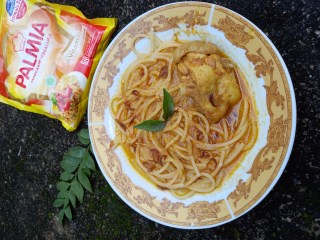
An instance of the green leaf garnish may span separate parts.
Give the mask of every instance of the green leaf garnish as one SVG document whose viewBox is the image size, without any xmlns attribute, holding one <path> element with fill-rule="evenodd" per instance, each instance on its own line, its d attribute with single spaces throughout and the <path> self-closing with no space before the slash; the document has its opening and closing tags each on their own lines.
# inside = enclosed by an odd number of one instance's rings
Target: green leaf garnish
<svg viewBox="0 0 320 240">
<path fill-rule="evenodd" d="M 84 152 L 85 154 L 86 149 L 82 147 L 78 146 L 70 148 L 66 154 L 66 155 L 74 157 L 79 158 L 83 157 Z"/>
<path fill-rule="evenodd" d="M 74 174 L 72 174 L 68 172 L 63 172 L 60 176 L 60 180 L 67 181 L 73 178 Z"/>
<path fill-rule="evenodd" d="M 70 184 L 70 183 L 62 181 L 57 184 L 57 189 L 61 191 L 65 191 L 69 188 Z"/>
<path fill-rule="evenodd" d="M 166 123 L 165 121 L 157 120 L 147 120 L 143 122 L 133 127 L 135 128 L 150 131 L 154 132 L 156 131 L 160 131 L 164 129 L 166 125 Z"/>
<path fill-rule="evenodd" d="M 163 94 L 164 98 L 163 99 L 163 119 L 166 121 L 173 115 L 174 111 L 174 104 L 173 100 L 171 96 L 164 87 L 163 90 Z"/>
<path fill-rule="evenodd" d="M 56 199 L 53 204 L 54 207 L 59 207 L 63 206 L 64 202 L 64 199 Z"/>
<path fill-rule="evenodd" d="M 85 172 L 83 171 L 85 170 L 80 170 L 82 171 L 79 171 L 78 177 L 79 181 L 83 187 L 91 193 L 93 193 L 91 185 L 89 180 Z"/>
<path fill-rule="evenodd" d="M 71 184 L 71 188 L 70 188 L 75 194 L 77 198 L 80 202 L 80 203 L 84 203 L 83 202 L 84 191 L 82 186 L 77 179 L 74 179 Z"/>
<path fill-rule="evenodd" d="M 62 160 L 62 162 L 66 164 L 67 165 L 74 166 L 78 166 L 81 161 L 81 158 L 79 157 L 74 157 L 67 154 L 65 154 Z"/>
<path fill-rule="evenodd" d="M 71 189 L 68 193 L 68 195 L 69 199 L 72 204 L 73 208 L 77 207 L 76 206 L 76 197 L 73 191 Z"/>
<path fill-rule="evenodd" d="M 62 223 L 65 217 L 71 221 L 72 219 L 72 208 L 74 209 L 76 207 L 77 201 L 81 203 L 83 202 L 84 194 L 85 189 L 91 193 L 93 192 L 89 177 L 91 176 L 92 171 L 96 170 L 94 161 L 92 157 L 92 147 L 90 143 L 89 133 L 87 129 L 83 129 L 78 134 L 78 140 L 85 146 L 78 146 L 70 148 L 64 155 L 62 160 L 60 164 L 64 171 L 61 174 L 59 178 L 60 180 L 56 186 L 59 191 L 56 199 L 53 204 L 54 207 L 61 208 L 60 212 L 58 214 L 58 220 Z"/>
<path fill-rule="evenodd" d="M 64 200 L 64 204 L 63 207 L 66 208 L 68 206 L 69 202 L 69 198 L 66 197 Z"/>
<path fill-rule="evenodd" d="M 83 144 L 88 145 L 90 142 L 89 132 L 88 129 L 82 129 L 78 134 L 79 141 Z"/>
<path fill-rule="evenodd" d="M 58 214 L 58 218 L 60 223 L 62 223 L 65 213 L 64 209 L 61 209 Z"/>
<path fill-rule="evenodd" d="M 163 105 L 163 119 L 166 121 L 158 120 L 146 120 L 139 124 L 134 126 L 134 128 L 150 131 L 154 132 L 163 130 L 165 127 L 168 119 L 173 115 L 174 111 L 174 102 L 171 96 L 168 91 L 164 88 L 163 89 L 163 93 L 164 97 L 163 98 L 163 102 L 162 107 Z"/>
<path fill-rule="evenodd" d="M 77 165 L 73 166 L 68 164 L 67 162 L 63 161 L 62 160 L 60 164 L 61 166 L 65 171 L 70 173 L 74 172 L 77 168 Z"/>
<path fill-rule="evenodd" d="M 71 221 L 72 219 L 72 215 L 70 206 L 69 206 L 65 208 L 65 214 L 67 218 Z"/>
<path fill-rule="evenodd" d="M 57 199 L 65 199 L 68 194 L 68 190 L 64 191 L 60 191 L 57 196 Z"/>
<path fill-rule="evenodd" d="M 96 170 L 94 161 L 90 154 L 89 153 L 88 151 L 87 153 L 85 153 L 84 157 L 83 161 L 84 159 L 84 163 L 86 167 L 94 171 Z"/>
</svg>

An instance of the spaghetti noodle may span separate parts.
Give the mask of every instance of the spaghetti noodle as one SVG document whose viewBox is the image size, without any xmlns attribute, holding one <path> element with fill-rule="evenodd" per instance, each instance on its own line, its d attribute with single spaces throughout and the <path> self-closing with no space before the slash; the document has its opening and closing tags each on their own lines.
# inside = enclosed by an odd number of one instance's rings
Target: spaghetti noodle
<svg viewBox="0 0 320 240">
<path fill-rule="evenodd" d="M 128 153 L 134 166 L 147 178 L 162 189 L 169 189 L 173 195 L 179 198 L 187 198 L 196 193 L 208 193 L 214 191 L 232 172 L 244 157 L 245 153 L 253 146 L 256 140 L 258 128 L 255 119 L 253 103 L 248 90 L 242 91 L 247 85 L 242 78 L 238 79 L 242 92 L 241 100 L 230 109 L 218 123 L 212 123 L 204 113 L 199 105 L 187 92 L 186 85 L 177 74 L 177 65 L 174 61 L 174 53 L 182 43 L 175 41 L 161 43 L 147 55 L 140 55 L 136 49 L 135 52 L 139 57 L 126 71 L 121 82 L 121 90 L 113 97 L 110 107 L 111 114 L 117 123 L 116 134 L 113 147 L 122 146 Z M 163 130 L 158 132 L 151 132 L 134 128 L 134 126 L 148 119 L 160 119 L 163 114 L 162 104 L 163 94 L 163 87 L 169 92 L 175 103 L 174 113 Z M 236 75 L 240 76 L 239 70 L 235 66 Z"/>
</svg>

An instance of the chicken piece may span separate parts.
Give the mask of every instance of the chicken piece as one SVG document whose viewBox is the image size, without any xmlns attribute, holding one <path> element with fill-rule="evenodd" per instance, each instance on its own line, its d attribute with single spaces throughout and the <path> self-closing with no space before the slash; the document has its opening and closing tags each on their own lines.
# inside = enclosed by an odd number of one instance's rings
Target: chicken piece
<svg viewBox="0 0 320 240">
<path fill-rule="evenodd" d="M 210 54 L 214 53 L 218 53 L 218 49 L 217 46 L 211 43 L 209 43 L 201 41 L 194 41 L 190 42 L 187 42 L 181 45 L 175 50 L 174 55 L 174 61 L 176 62 L 180 62 L 183 57 L 188 53 Z"/>
<path fill-rule="evenodd" d="M 233 105 L 240 101 L 242 93 L 238 84 L 234 66 L 231 61 L 219 55 L 217 48 L 214 44 L 200 41 L 186 43 L 177 48 L 174 54 L 174 61 L 179 81 L 186 84 L 186 95 L 192 98 L 194 101 L 202 110 L 211 123 L 218 123 L 221 119 Z"/>
</svg>

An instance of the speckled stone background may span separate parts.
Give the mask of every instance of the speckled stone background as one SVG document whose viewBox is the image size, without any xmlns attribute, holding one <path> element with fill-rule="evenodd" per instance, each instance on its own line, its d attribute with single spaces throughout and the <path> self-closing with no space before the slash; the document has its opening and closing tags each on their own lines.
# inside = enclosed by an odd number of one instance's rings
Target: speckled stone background
<svg viewBox="0 0 320 240">
<path fill-rule="evenodd" d="M 76 132 L 69 133 L 56 121 L 40 115 L 20 111 L 4 104 L 0 105 L 0 239 L 170 239 L 313 239 L 320 238 L 320 94 L 320 0 L 227 0 L 213 2 L 236 11 L 256 24 L 275 44 L 287 65 L 292 78 L 297 100 L 298 117 L 296 138 L 292 154 L 286 169 L 276 186 L 260 204 L 241 218 L 219 227 L 205 230 L 179 230 L 157 224 L 141 216 L 121 201 L 109 186 L 99 170 L 93 176 L 94 195 L 86 194 L 83 204 L 74 211 L 74 220 L 61 227 L 57 221 L 57 210 L 52 205 L 57 193 L 55 185 L 61 172 L 59 164 L 65 151 L 70 147 L 77 144 Z M 120 18 L 116 34 L 133 19 L 143 13 L 155 7 L 172 2 L 167 0 L 146 1 L 140 0 L 95 1 L 81 0 L 54 0 L 56 2 L 77 6 L 87 17 L 115 17 Z M 88 127 L 85 117 L 78 130 Z"/>
</svg>

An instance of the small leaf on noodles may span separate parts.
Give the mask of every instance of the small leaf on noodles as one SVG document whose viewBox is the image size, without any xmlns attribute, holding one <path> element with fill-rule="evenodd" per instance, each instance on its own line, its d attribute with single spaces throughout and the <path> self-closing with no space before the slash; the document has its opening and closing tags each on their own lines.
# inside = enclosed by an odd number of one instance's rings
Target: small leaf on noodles
<svg viewBox="0 0 320 240">
<path fill-rule="evenodd" d="M 135 128 L 144 130 L 149 131 L 155 132 L 156 131 L 160 131 L 164 129 L 166 125 L 166 123 L 165 121 L 157 120 L 147 120 L 133 127 Z"/>
<path fill-rule="evenodd" d="M 166 121 L 173 115 L 174 111 L 174 102 L 172 98 L 165 88 L 163 88 L 163 96 L 164 94 L 163 103 L 163 119 Z"/>
</svg>

